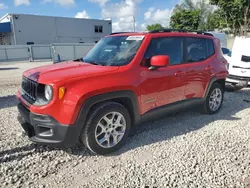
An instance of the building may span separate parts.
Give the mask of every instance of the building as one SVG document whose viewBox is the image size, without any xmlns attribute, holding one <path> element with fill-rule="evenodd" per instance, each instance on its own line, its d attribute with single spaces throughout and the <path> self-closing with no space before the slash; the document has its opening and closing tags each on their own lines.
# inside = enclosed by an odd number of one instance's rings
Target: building
<svg viewBox="0 0 250 188">
<path fill-rule="evenodd" d="M 112 21 L 110 20 L 85 19 L 73 18 L 60 17 L 44 16 L 36 15 L 20 14 L 7 14 L 0 19 L 0 45 L 16 45 L 39 44 L 64 43 L 93 43 L 98 41 L 102 37 L 111 33 L 112 33 Z"/>
</svg>

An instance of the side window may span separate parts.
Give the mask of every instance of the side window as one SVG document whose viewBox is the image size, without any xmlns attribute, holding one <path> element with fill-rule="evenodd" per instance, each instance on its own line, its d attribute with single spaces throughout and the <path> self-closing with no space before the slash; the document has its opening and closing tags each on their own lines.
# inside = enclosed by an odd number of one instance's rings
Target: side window
<svg viewBox="0 0 250 188">
<path fill-rule="evenodd" d="M 181 64 L 183 60 L 183 39 L 178 37 L 166 37 L 162 38 L 156 38 L 152 39 L 150 44 L 144 56 L 145 59 L 147 59 L 147 63 L 144 65 L 149 66 L 150 66 L 150 59 L 152 56 L 159 55 L 168 55 L 170 58 L 170 65 L 174 65 Z"/>
<path fill-rule="evenodd" d="M 99 31 L 99 30 L 98 26 L 95 26 L 95 32 L 98 33 Z"/>
<path fill-rule="evenodd" d="M 99 26 L 97 25 L 94 27 L 95 33 L 103 33 L 103 26 Z"/>
<path fill-rule="evenodd" d="M 212 39 L 206 39 L 207 43 L 207 45 L 208 57 L 210 57 L 214 55 L 215 54 L 214 43 Z"/>
<path fill-rule="evenodd" d="M 207 59 L 206 43 L 206 39 L 198 38 L 186 38 L 187 54 L 187 61 L 190 62 L 197 62 L 202 61 L 206 59 Z"/>
</svg>

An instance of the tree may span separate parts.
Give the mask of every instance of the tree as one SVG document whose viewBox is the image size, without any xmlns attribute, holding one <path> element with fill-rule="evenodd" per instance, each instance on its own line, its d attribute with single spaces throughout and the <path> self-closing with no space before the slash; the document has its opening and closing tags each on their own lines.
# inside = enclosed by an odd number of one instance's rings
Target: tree
<svg viewBox="0 0 250 188">
<path fill-rule="evenodd" d="M 224 0 L 210 0 L 210 4 L 218 6 L 221 10 L 221 15 L 223 16 L 227 23 L 228 27 L 232 28 L 234 32 L 235 35 L 239 34 L 243 35 L 247 33 L 246 32 L 250 25 L 250 0 L 230 0 L 232 1 Z"/>
<path fill-rule="evenodd" d="M 164 28 L 161 24 L 155 23 L 157 24 L 148 25 L 147 28 L 148 31 L 159 30 L 164 29 Z"/>
<path fill-rule="evenodd" d="M 206 22 L 205 27 L 206 30 L 210 30 L 211 32 L 211 30 L 220 29 L 220 30 L 225 28 L 227 27 L 227 23 L 226 22 L 224 18 L 223 20 L 221 9 L 217 9 L 217 10 L 208 14 Z"/>
<path fill-rule="evenodd" d="M 196 7 L 192 0 L 182 0 L 180 4 L 177 4 L 174 8 L 174 12 L 176 12 L 184 10 L 195 10 L 199 8 L 197 7 Z"/>
<path fill-rule="evenodd" d="M 204 30 L 205 28 L 205 23 L 207 18 L 210 13 L 214 11 L 214 6 L 210 5 L 208 0 L 195 0 L 197 1 L 191 0 L 182 0 L 182 2 L 181 3 L 176 5 L 173 12 L 174 12 L 174 15 L 177 12 L 185 10 L 194 10 L 199 11 L 199 24 L 198 29 L 200 30 Z"/>
<path fill-rule="evenodd" d="M 181 10 L 183 11 L 178 11 L 174 13 L 171 17 L 170 22 L 170 27 L 176 29 L 194 30 L 198 30 L 200 17 L 200 10 Z"/>
</svg>

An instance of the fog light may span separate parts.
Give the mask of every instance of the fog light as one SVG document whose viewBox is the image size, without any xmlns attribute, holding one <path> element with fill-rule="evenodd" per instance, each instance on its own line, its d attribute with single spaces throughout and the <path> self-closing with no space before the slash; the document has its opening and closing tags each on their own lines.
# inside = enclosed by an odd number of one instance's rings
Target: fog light
<svg viewBox="0 0 250 188">
<path fill-rule="evenodd" d="M 53 134 L 53 129 L 48 127 L 46 127 L 42 125 L 38 125 L 37 128 L 38 134 L 41 136 L 52 136 Z"/>
<path fill-rule="evenodd" d="M 66 89 L 64 88 L 66 87 L 60 87 L 59 90 L 58 98 L 61 99 L 64 97 Z"/>
</svg>

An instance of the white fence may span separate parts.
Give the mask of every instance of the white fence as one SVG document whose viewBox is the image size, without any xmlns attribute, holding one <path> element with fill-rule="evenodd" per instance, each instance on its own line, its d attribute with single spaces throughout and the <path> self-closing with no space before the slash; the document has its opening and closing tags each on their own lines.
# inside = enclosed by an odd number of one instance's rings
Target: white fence
<svg viewBox="0 0 250 188">
<path fill-rule="evenodd" d="M 84 56 L 94 45 L 94 43 L 60 43 L 56 44 L 53 44 L 51 48 L 52 48 L 52 56 L 53 62 L 56 62 L 70 60 L 79 58 Z"/>
<path fill-rule="evenodd" d="M 28 46 L 25 46 L 19 45 L 17 46 L 0 46 L 0 60 L 3 61 L 14 60 L 12 61 L 19 60 L 28 60 L 30 56 L 29 51 L 30 51 Z"/>
<path fill-rule="evenodd" d="M 39 59 L 52 59 L 51 45 L 31 45 L 30 48 L 30 57 L 31 61 Z"/>
<path fill-rule="evenodd" d="M 36 61 L 34 60 L 48 59 L 52 60 L 54 62 L 64 61 L 68 60 L 75 59 L 82 57 L 94 46 L 94 43 L 58 43 L 60 44 L 42 45 L 18 45 L 14 46 L 10 45 L 4 45 L 0 46 L 0 61 L 10 61 L 23 60 Z"/>
</svg>

